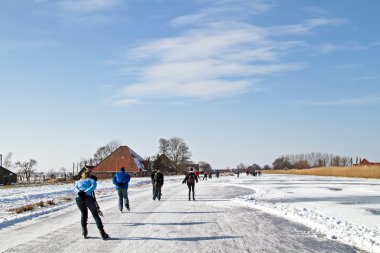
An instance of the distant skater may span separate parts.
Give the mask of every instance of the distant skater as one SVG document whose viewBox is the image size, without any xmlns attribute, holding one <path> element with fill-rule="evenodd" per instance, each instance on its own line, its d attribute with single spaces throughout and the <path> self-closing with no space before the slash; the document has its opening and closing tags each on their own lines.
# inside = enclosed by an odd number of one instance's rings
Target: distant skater
<svg viewBox="0 0 380 253">
<path fill-rule="evenodd" d="M 126 210 L 130 211 L 130 208 L 128 196 L 128 187 L 130 179 L 130 177 L 128 173 L 126 173 L 124 167 L 122 167 L 119 172 L 114 175 L 113 179 L 113 183 L 115 186 L 118 193 L 119 199 L 119 209 L 121 213 L 123 210 L 123 199 Z"/>
<path fill-rule="evenodd" d="M 152 190 L 152 194 L 154 197 L 155 191 L 154 179 L 155 173 L 158 171 L 156 169 L 152 169 L 151 176 Z"/>
<path fill-rule="evenodd" d="M 191 192 L 192 190 L 192 195 L 194 202 L 195 200 L 195 194 L 194 190 L 195 186 L 195 182 L 198 183 L 198 179 L 194 172 L 192 168 L 191 168 L 189 172 L 185 177 L 185 178 L 182 183 L 183 185 L 186 181 L 188 187 L 189 193 L 188 191 L 189 202 L 191 199 Z"/>
<path fill-rule="evenodd" d="M 164 176 L 162 172 L 161 172 L 159 168 L 158 167 L 157 171 L 154 176 L 154 194 L 153 199 L 154 201 L 157 197 L 159 201 L 161 198 L 161 189 L 164 183 Z"/>
<path fill-rule="evenodd" d="M 202 181 L 205 180 L 207 181 L 208 174 L 205 170 L 204 175 L 204 176 L 202 180 Z"/>
<path fill-rule="evenodd" d="M 108 234 L 104 230 L 104 228 L 95 203 L 95 200 L 92 194 L 95 189 L 96 189 L 97 185 L 96 181 L 90 178 L 90 172 L 87 171 L 82 174 L 81 179 L 75 182 L 75 191 L 78 195 L 75 199 L 78 207 L 81 212 L 81 217 L 82 235 L 87 239 L 88 231 L 87 227 L 88 213 L 88 209 L 90 210 L 98 228 L 101 236 L 104 240 L 110 238 Z"/>
<path fill-rule="evenodd" d="M 194 171 L 194 172 L 196 176 L 199 180 L 201 179 L 199 175 L 199 171 L 197 170 Z M 192 169 L 192 168 L 191 167 L 191 169 Z"/>
</svg>

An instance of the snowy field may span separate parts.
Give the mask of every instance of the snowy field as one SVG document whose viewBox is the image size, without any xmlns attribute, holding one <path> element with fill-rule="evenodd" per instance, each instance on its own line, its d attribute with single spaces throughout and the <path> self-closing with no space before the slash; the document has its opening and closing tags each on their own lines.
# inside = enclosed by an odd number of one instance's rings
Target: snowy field
<svg viewBox="0 0 380 253">
<path fill-rule="evenodd" d="M 158 241 L 165 247 L 186 244 L 194 241 L 201 245 L 213 245 L 211 241 L 222 241 L 226 245 L 214 250 L 205 248 L 198 252 L 219 252 L 229 252 L 229 246 L 237 252 L 252 252 L 246 248 L 239 248 L 240 235 L 232 236 L 221 235 L 222 231 L 227 231 L 234 226 L 233 231 L 249 237 L 258 237 L 257 231 L 260 227 L 260 220 L 264 224 L 266 219 L 273 220 L 277 217 L 304 225 L 310 229 L 294 228 L 299 237 L 287 239 L 289 244 L 301 242 L 301 246 L 290 246 L 284 249 L 284 245 L 263 245 L 259 243 L 251 244 L 244 239 L 244 244 L 250 244 L 250 250 L 254 247 L 262 252 L 345 252 L 352 252 L 347 249 L 321 247 L 328 244 L 320 238 L 322 236 L 333 242 L 339 242 L 352 246 L 353 251 L 360 249 L 370 252 L 380 252 L 380 180 L 288 175 L 264 175 L 260 177 L 242 175 L 238 178 L 229 176 L 200 182 L 197 186 L 196 193 L 201 194 L 195 203 L 186 201 L 186 187 L 180 184 L 182 177 L 167 178 L 163 191 L 163 198 L 159 206 L 149 198 L 151 193 L 150 178 L 132 178 L 130 188 L 131 201 L 137 203 L 136 209 L 141 209 L 133 213 L 133 204 L 129 219 L 138 218 L 147 214 L 151 222 L 143 223 L 130 220 L 124 227 L 139 229 L 145 237 L 128 237 L 129 242 L 128 247 L 138 247 L 140 241 Z M 38 223 L 42 218 L 51 220 L 51 226 L 63 226 L 62 222 L 54 224 L 54 212 L 66 217 L 69 231 L 77 229 L 68 225 L 78 223 L 78 212 L 73 200 L 67 202 L 67 198 L 73 198 L 73 184 L 64 184 L 60 185 L 48 185 L 36 187 L 0 187 L 0 237 L 3 243 L 7 237 L 11 238 L 17 235 L 17 229 Z M 212 221 L 202 219 L 196 222 L 172 222 L 176 215 L 185 215 L 189 213 L 204 215 L 208 213 L 222 214 L 231 209 L 245 211 L 251 209 L 253 214 L 262 217 L 256 210 L 270 215 L 256 220 L 254 232 L 241 231 L 246 225 L 241 217 L 233 219 L 229 214 L 223 222 L 223 217 L 212 217 Z M 110 180 L 98 182 L 97 196 L 101 206 L 105 211 L 105 221 L 111 217 L 117 217 L 115 196 L 116 194 Z M 198 234 L 211 233 L 214 223 L 223 229 L 215 231 L 213 236 L 187 239 L 173 227 L 179 225 L 195 227 L 208 226 L 204 231 L 192 231 Z M 54 199 L 57 205 L 40 208 L 33 211 L 17 214 L 10 212 L 9 209 L 32 203 Z M 161 221 L 161 225 L 173 226 L 171 230 L 161 231 L 165 236 L 157 237 L 158 229 L 144 230 L 143 227 L 157 226 L 157 218 L 172 221 L 166 223 Z M 4 244 L 0 252 L 23 252 L 21 246 Z M 276 232 L 277 220 L 263 226 L 268 230 L 262 233 L 263 241 L 272 234 L 268 227 L 273 225 Z M 111 237 L 123 232 L 119 226 L 109 228 Z M 33 236 L 42 236 L 43 232 L 34 227 Z M 78 242 L 83 251 L 88 250 L 90 245 Z M 312 246 L 302 242 L 316 239 Z M 104 252 L 122 252 L 118 250 L 111 251 L 106 247 Z M 178 242 L 171 242 L 170 238 L 176 236 Z M 311 247 L 303 250 L 296 250 L 298 247 Z M 26 236 L 25 241 L 35 238 L 31 236 Z M 169 250 L 165 252 L 184 252 L 176 250 Z M 59 234 L 60 239 L 65 244 L 65 239 Z M 18 235 L 19 244 L 24 243 Z M 234 241 L 232 245 L 228 244 L 228 240 Z M 146 252 L 155 249 L 147 247 Z M 111 222 L 106 228 L 116 224 Z M 292 233 L 283 233 L 284 237 Z M 144 252 L 140 249 L 133 252 Z M 171 213 L 166 217 L 165 213 Z M 291 227 L 290 223 L 285 227 Z"/>
<path fill-rule="evenodd" d="M 231 181 L 230 184 L 235 185 L 237 184 L 255 190 L 254 194 L 238 197 L 237 200 L 247 204 L 249 206 L 305 225 L 315 230 L 324 234 L 329 238 L 372 252 L 380 252 L 380 180 L 372 179 L 365 179 L 330 177 L 287 175 L 267 175 L 253 180 L 250 176 L 242 176 Z"/>
</svg>

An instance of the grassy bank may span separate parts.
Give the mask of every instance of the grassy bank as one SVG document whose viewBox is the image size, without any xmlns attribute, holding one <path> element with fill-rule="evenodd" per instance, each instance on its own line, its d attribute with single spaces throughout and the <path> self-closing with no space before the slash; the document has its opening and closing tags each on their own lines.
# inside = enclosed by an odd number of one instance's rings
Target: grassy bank
<svg viewBox="0 0 380 253">
<path fill-rule="evenodd" d="M 351 177 L 364 178 L 369 178 L 380 179 L 380 166 L 356 166 L 352 167 L 324 167 L 300 170 L 296 169 L 286 170 L 265 170 L 264 173 L 273 174 L 290 174 L 303 175 L 326 176 Z"/>
</svg>

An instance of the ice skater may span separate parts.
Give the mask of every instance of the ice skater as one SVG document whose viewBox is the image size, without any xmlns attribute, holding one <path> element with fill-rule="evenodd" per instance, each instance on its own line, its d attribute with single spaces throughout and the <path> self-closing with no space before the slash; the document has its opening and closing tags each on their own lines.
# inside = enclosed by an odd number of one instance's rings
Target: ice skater
<svg viewBox="0 0 380 253">
<path fill-rule="evenodd" d="M 189 193 L 188 191 L 188 196 L 189 202 L 191 199 L 191 192 L 192 190 L 192 195 L 194 202 L 195 200 L 195 194 L 194 190 L 195 186 L 195 182 L 198 183 L 198 179 L 194 172 L 192 168 L 191 168 L 188 174 L 187 174 L 182 182 L 183 185 L 186 181 L 188 187 Z"/>
<path fill-rule="evenodd" d="M 86 171 L 82 174 L 81 179 L 75 182 L 75 192 L 77 193 L 77 197 L 75 198 L 77 206 L 81 212 L 81 218 L 82 234 L 86 239 L 88 235 L 87 223 L 88 219 L 88 209 L 90 210 L 98 228 L 101 236 L 104 240 L 110 238 L 108 234 L 104 230 L 104 228 L 95 203 L 95 200 L 92 194 L 95 189 L 96 189 L 97 185 L 96 181 L 90 178 L 91 173 Z"/>
<path fill-rule="evenodd" d="M 119 209 L 121 213 L 123 210 L 123 199 L 126 210 L 130 211 L 130 208 L 128 196 L 128 187 L 130 179 L 130 178 L 129 174 L 125 172 L 125 168 L 123 166 L 117 174 L 113 177 L 113 183 L 115 186 L 118 193 L 119 199 Z"/>
<path fill-rule="evenodd" d="M 161 172 L 159 168 L 158 168 L 154 176 L 154 194 L 153 199 L 154 201 L 157 197 L 159 201 L 161 198 L 161 189 L 164 183 L 164 176 L 162 172 Z"/>
</svg>

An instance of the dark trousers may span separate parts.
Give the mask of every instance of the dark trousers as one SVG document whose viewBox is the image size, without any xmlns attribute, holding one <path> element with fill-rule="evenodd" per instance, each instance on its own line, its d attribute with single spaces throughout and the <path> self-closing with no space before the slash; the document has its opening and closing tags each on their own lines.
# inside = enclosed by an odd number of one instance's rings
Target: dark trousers
<svg viewBox="0 0 380 253">
<path fill-rule="evenodd" d="M 124 199 L 124 203 L 127 208 L 127 206 L 129 207 L 128 190 L 127 188 L 122 188 L 117 190 L 119 198 L 119 210 L 122 211 L 123 209 L 123 201 Z"/>
<path fill-rule="evenodd" d="M 155 183 L 154 190 L 153 200 L 155 200 L 157 197 L 159 201 L 161 198 L 161 192 L 162 184 L 157 183 L 156 185 Z"/>
<path fill-rule="evenodd" d="M 81 212 L 81 223 L 82 227 L 86 228 L 87 227 L 88 213 L 88 209 L 90 210 L 98 228 L 100 229 L 103 228 L 103 225 L 100 217 L 99 216 L 97 208 L 95 203 L 95 199 L 91 196 L 87 196 L 83 198 L 79 197 L 76 197 L 76 203 L 78 207 Z"/>
<path fill-rule="evenodd" d="M 191 192 L 192 190 L 193 200 L 195 200 L 195 191 L 194 193 L 195 184 L 187 184 L 189 191 L 188 196 L 189 194 L 189 199 L 190 201 Z"/>
</svg>

